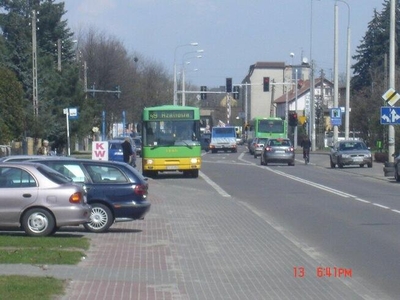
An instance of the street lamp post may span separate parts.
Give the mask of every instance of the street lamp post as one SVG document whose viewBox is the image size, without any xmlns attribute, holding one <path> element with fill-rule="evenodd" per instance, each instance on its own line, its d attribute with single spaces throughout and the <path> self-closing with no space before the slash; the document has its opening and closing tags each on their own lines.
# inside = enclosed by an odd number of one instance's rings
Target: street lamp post
<svg viewBox="0 0 400 300">
<path fill-rule="evenodd" d="M 334 11 L 334 105 L 333 105 L 336 109 L 338 106 L 338 8 L 337 1 L 335 2 Z M 338 126 L 334 124 L 334 136 L 333 134 L 334 143 L 338 141 Z"/>
<path fill-rule="evenodd" d="M 348 139 L 349 137 L 349 125 L 350 103 L 350 33 L 350 18 L 351 12 L 349 4 L 346 1 L 342 0 L 336 0 L 343 3 L 347 5 L 348 11 L 348 16 L 347 35 L 347 39 L 346 70 L 346 93 L 345 114 L 345 138 Z"/>
<path fill-rule="evenodd" d="M 182 68 L 182 106 L 185 106 L 186 99 L 185 98 L 185 64 L 190 64 L 190 62 L 187 62 L 183 61 Z M 183 60 L 185 60 L 185 56 L 188 54 L 197 53 L 202 53 L 205 51 L 201 49 L 200 50 L 189 52 L 184 54 L 183 56 Z M 197 55 L 199 56 L 191 57 L 192 58 L 202 58 L 202 55 Z"/>
<path fill-rule="evenodd" d="M 197 42 L 193 42 L 188 44 L 178 45 L 179 46 L 175 47 L 174 54 L 174 74 L 174 79 L 173 96 L 173 104 L 176 105 L 177 105 L 177 82 L 176 57 L 176 53 L 178 48 L 190 46 L 198 46 L 198 44 Z"/>
</svg>

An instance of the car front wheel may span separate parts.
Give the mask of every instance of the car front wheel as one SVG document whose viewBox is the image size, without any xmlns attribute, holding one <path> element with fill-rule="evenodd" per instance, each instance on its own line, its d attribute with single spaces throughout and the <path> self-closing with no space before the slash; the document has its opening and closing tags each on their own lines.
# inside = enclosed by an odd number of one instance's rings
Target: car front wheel
<svg viewBox="0 0 400 300">
<path fill-rule="evenodd" d="M 47 236 L 53 233 L 56 227 L 54 218 L 52 214 L 48 211 L 44 209 L 38 208 L 34 208 L 27 211 L 24 215 L 22 219 L 22 226 L 24 230 L 28 235 L 33 236 Z"/>
<path fill-rule="evenodd" d="M 110 209 L 106 206 L 102 204 L 94 203 L 96 204 L 91 204 L 92 207 L 90 219 L 90 223 L 84 224 L 84 226 L 87 230 L 92 232 L 99 233 L 107 231 L 113 223 L 114 219 Z"/>
</svg>

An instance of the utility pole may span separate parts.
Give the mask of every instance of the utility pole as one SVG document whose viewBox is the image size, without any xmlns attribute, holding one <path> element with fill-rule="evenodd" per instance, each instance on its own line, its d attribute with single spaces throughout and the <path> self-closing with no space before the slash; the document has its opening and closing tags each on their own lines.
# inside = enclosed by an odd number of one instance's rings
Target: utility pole
<svg viewBox="0 0 400 300">
<path fill-rule="evenodd" d="M 36 27 L 36 11 L 32 9 L 32 66 L 33 88 L 32 86 L 33 94 L 33 101 L 34 117 L 38 117 L 38 90 L 37 69 L 37 48 Z"/>
<path fill-rule="evenodd" d="M 390 13 L 390 40 L 389 63 L 389 86 L 395 90 L 395 44 L 396 46 L 395 37 L 395 33 L 396 11 L 395 13 L 396 7 L 396 0 L 391 0 Z M 394 162 L 395 146 L 395 130 L 393 125 L 389 125 L 388 132 L 388 162 L 392 163 Z"/>
</svg>

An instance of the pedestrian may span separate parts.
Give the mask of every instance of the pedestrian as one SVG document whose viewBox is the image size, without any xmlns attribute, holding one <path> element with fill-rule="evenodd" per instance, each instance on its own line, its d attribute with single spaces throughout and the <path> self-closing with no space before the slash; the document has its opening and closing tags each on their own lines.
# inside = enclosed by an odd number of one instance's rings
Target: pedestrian
<svg viewBox="0 0 400 300">
<path fill-rule="evenodd" d="M 133 154 L 132 146 L 129 140 L 130 140 L 129 137 L 126 137 L 121 145 L 123 153 L 123 160 L 124 162 L 129 164 L 131 159 L 131 157 L 134 153 Z"/>
<path fill-rule="evenodd" d="M 37 153 L 39 155 L 51 155 L 51 149 L 49 145 L 49 141 L 47 140 L 43 140 L 42 145 L 42 146 L 38 148 Z"/>
</svg>

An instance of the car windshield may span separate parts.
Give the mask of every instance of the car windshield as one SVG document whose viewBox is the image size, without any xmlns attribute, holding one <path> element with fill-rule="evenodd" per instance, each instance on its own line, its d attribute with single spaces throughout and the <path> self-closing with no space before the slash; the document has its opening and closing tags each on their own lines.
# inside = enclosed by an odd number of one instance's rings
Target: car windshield
<svg viewBox="0 0 400 300">
<path fill-rule="evenodd" d="M 347 142 L 345 143 L 340 143 L 339 150 L 344 151 L 361 150 L 366 150 L 368 149 L 364 143 L 360 142 Z"/>
<path fill-rule="evenodd" d="M 275 140 L 271 140 L 269 144 L 271 146 L 289 146 L 291 145 L 289 140 L 281 139 L 273 139 Z"/>
<path fill-rule="evenodd" d="M 266 143 L 268 139 L 264 138 L 266 139 L 261 138 L 263 139 L 259 139 L 258 144 L 265 144 Z"/>
<path fill-rule="evenodd" d="M 47 166 L 42 165 L 37 167 L 38 171 L 48 178 L 52 181 L 59 184 L 63 184 L 72 182 L 72 179 L 67 177 L 60 173 L 55 171 Z"/>
</svg>

